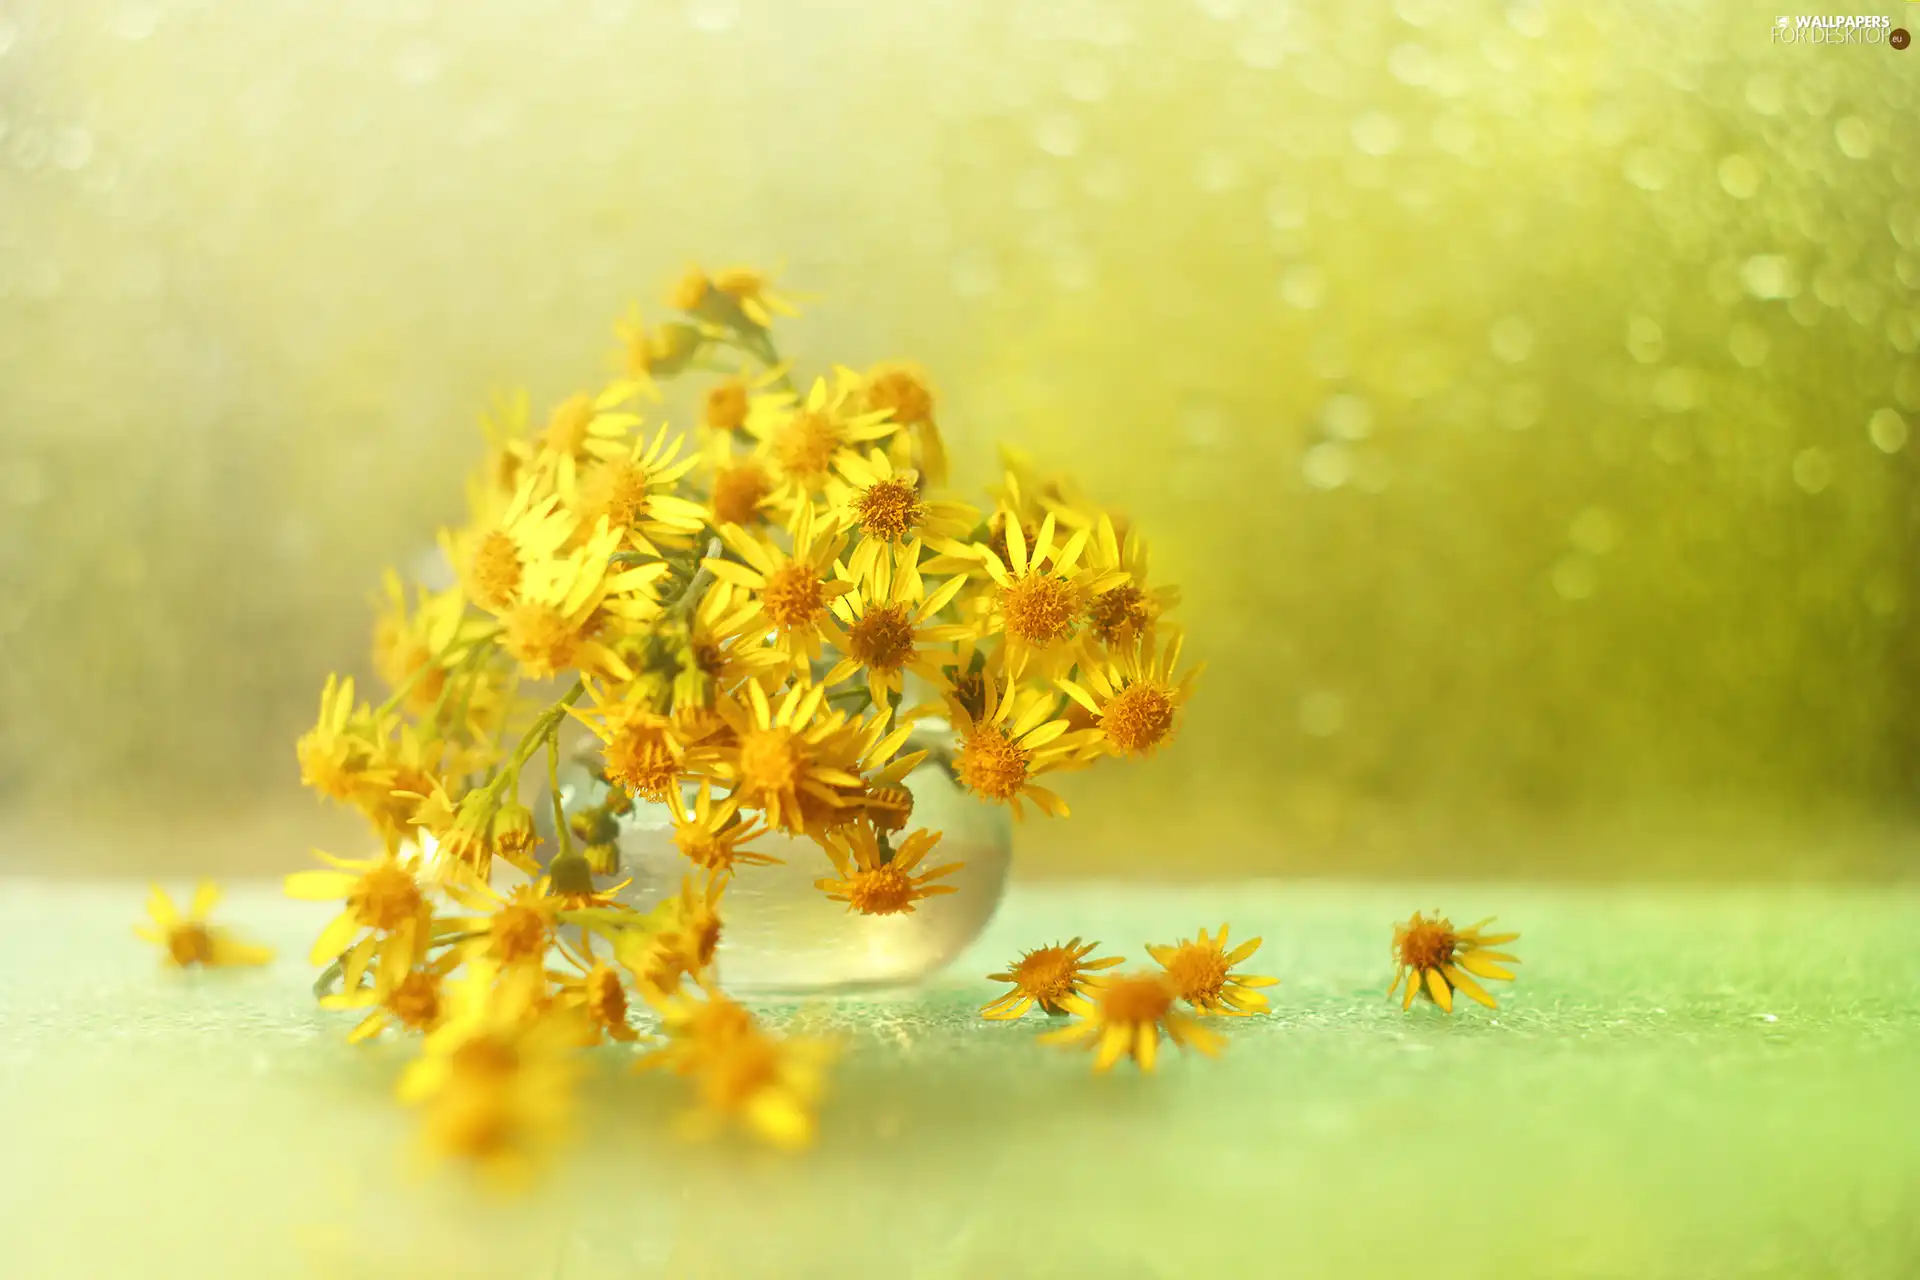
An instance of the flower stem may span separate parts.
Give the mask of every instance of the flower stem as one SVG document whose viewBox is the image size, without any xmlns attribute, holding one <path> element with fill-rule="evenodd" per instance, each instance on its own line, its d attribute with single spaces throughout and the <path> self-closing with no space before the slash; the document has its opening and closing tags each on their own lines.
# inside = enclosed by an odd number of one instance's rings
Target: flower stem
<svg viewBox="0 0 1920 1280">
<path fill-rule="evenodd" d="M 572 852 L 571 835 L 564 811 L 558 774 L 558 757 L 557 732 L 547 737 L 547 758 L 550 788 L 550 796 L 554 817 L 556 836 L 560 850 L 559 856 L 564 857 Z"/>
</svg>

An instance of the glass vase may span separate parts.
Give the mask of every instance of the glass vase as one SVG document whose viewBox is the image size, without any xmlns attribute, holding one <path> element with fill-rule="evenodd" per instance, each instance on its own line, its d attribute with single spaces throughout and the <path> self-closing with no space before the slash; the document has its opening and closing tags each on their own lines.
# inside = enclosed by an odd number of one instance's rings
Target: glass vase
<svg viewBox="0 0 1920 1280">
<path fill-rule="evenodd" d="M 951 962 L 981 934 L 996 910 L 1008 881 L 1013 827 L 1005 809 L 978 801 L 961 790 L 950 771 L 949 732 L 938 721 L 923 721 L 908 749 L 929 748 L 929 757 L 902 783 L 915 797 L 909 827 L 943 833 L 924 866 L 961 862 L 961 869 L 940 880 L 957 891 L 917 901 L 913 912 L 866 917 L 827 897 L 814 881 L 836 874 L 825 852 L 811 839 L 769 831 L 747 847 L 783 860 L 777 864 L 736 866 L 722 905 L 724 928 L 716 960 L 719 979 L 729 991 L 742 994 L 799 995 L 906 985 L 925 979 Z M 643 911 L 676 894 L 692 867 L 674 844 L 671 811 L 665 804 L 639 802 L 619 820 L 620 878 L 633 880 L 618 896 Z M 561 777 L 562 804 L 568 814 L 599 803 L 606 788 L 575 752 L 575 762 Z"/>
</svg>

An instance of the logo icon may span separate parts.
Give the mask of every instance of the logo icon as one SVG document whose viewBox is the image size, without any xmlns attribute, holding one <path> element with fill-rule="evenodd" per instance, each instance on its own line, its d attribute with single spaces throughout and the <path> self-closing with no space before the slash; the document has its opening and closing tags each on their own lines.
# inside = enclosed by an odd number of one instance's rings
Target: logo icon
<svg viewBox="0 0 1920 1280">
<path fill-rule="evenodd" d="M 1904 50 L 1908 48 L 1911 42 L 1911 34 L 1904 28 L 1896 28 L 1888 34 L 1888 43 L 1894 50 Z"/>
</svg>

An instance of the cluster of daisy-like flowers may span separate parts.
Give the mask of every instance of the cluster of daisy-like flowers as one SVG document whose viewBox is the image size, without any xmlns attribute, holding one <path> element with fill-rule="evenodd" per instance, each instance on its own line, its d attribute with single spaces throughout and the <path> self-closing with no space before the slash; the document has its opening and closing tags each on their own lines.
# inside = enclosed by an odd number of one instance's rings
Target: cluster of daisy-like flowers
<svg viewBox="0 0 1920 1280">
<path fill-rule="evenodd" d="M 794 309 L 754 270 L 694 271 L 670 290 L 673 322 L 622 321 L 613 379 L 531 418 L 525 395 L 504 396 L 486 418 L 487 458 L 469 485 L 470 521 L 440 537 L 452 585 L 410 591 L 389 574 L 372 657 L 387 694 L 375 705 L 347 677 L 330 678 L 297 753 L 304 784 L 368 818 L 379 850 L 287 877 L 290 895 L 341 904 L 312 949 L 326 1006 L 363 1012 L 352 1039 L 392 1032 L 420 1036 L 421 1055 L 401 1080 L 401 1097 L 422 1107 L 433 1147 L 516 1173 L 563 1127 L 580 1045 L 636 1038 L 628 1008 L 650 1006 L 666 1041 L 640 1061 L 691 1078 L 705 1120 L 735 1117 L 777 1144 L 809 1139 L 828 1045 L 776 1035 L 721 991 L 713 965 L 730 880 L 776 859 L 753 846 L 765 832 L 810 838 L 821 850 L 820 892 L 863 915 L 897 914 L 950 889 L 936 831 L 916 827 L 907 776 L 934 750 L 964 791 L 984 802 L 1066 815 L 1050 776 L 1156 750 L 1170 739 L 1197 672 L 1180 668 L 1180 634 L 1163 619 L 1178 593 L 1149 579 L 1145 545 L 1127 524 L 1011 454 L 985 508 L 940 496 L 947 466 L 930 386 L 914 367 L 894 364 L 797 381 L 771 342 L 773 319 Z M 687 879 L 660 907 L 640 914 L 620 900 L 619 822 L 639 801 L 667 805 Z M 586 808 L 562 806 L 562 727 L 574 721 L 598 739 L 591 766 L 605 796 Z M 686 433 L 647 420 L 667 378 L 697 378 L 697 420 Z"/>
<path fill-rule="evenodd" d="M 1162 1034 L 1179 1047 L 1217 1057 L 1225 1040 L 1197 1019 L 1211 1015 L 1244 1016 L 1268 1012 L 1269 1002 L 1259 988 L 1277 985 L 1277 978 L 1235 972 L 1262 944 L 1257 937 L 1228 950 L 1229 925 L 1224 924 L 1213 938 L 1202 928 L 1197 939 L 1146 946 L 1159 968 L 1115 976 L 1100 972 L 1124 963 L 1120 957 L 1089 958 L 1101 945 L 1078 939 L 1032 949 L 990 980 L 1012 984 L 1012 989 L 982 1007 L 983 1017 L 994 1020 L 1015 1020 L 1037 1006 L 1048 1015 L 1074 1018 L 1069 1025 L 1040 1037 L 1044 1041 L 1095 1050 L 1094 1070 L 1102 1073 L 1127 1056 L 1143 1070 L 1153 1070 Z M 1497 1003 L 1475 978 L 1512 980 L 1503 963 L 1519 963 L 1514 955 L 1490 949 L 1520 935 L 1482 933 L 1490 919 L 1460 930 L 1437 912 L 1431 919 L 1417 912 L 1394 929 L 1392 951 L 1396 972 L 1389 996 L 1405 984 L 1404 1011 L 1418 996 L 1451 1013 L 1455 990 L 1492 1009 Z"/>
<path fill-rule="evenodd" d="M 984 509 L 937 495 L 947 467 L 929 384 L 909 365 L 834 370 L 802 388 L 774 351 L 771 324 L 794 309 L 756 271 L 690 272 L 669 294 L 680 319 L 655 327 L 623 320 L 614 379 L 531 420 L 525 395 L 504 396 L 486 419 L 487 459 L 469 484 L 470 522 L 440 537 L 452 585 L 411 591 L 389 573 L 372 655 L 387 696 L 364 701 L 351 678 L 330 677 L 296 755 L 305 785 L 367 818 L 378 850 L 287 876 L 289 895 L 340 905 L 310 950 L 322 1006 L 360 1014 L 347 1039 L 410 1035 L 419 1046 L 397 1089 L 420 1112 L 429 1149 L 521 1181 L 569 1128 L 584 1046 L 647 1040 L 634 1065 L 686 1078 L 697 1100 L 686 1121 L 697 1132 L 735 1121 L 777 1146 L 811 1142 L 831 1043 L 774 1031 L 723 992 L 715 966 L 730 879 L 779 860 L 753 843 L 768 832 L 806 838 L 820 848 L 819 892 L 860 915 L 910 913 L 960 865 L 939 860 L 940 832 L 917 827 L 908 776 L 934 753 L 963 791 L 983 802 L 1064 817 L 1068 806 L 1044 780 L 1113 757 L 1146 757 L 1171 739 L 1198 672 L 1181 668 L 1176 589 L 1153 581 L 1138 532 L 1011 453 Z M 1234 973 L 1260 940 L 1228 950 L 1226 929 L 1149 951 L 1160 969 L 1115 977 L 1081 940 L 1028 952 L 997 979 L 1014 985 L 985 1015 L 1013 1019 L 1035 1006 L 1073 1021 L 1042 1039 L 1093 1048 L 1098 1071 L 1126 1056 L 1151 1069 L 1161 1036 L 1212 1055 L 1223 1041 L 1193 1015 L 1264 1013 L 1269 978 Z M 1395 932 L 1406 989 L 1450 1009 L 1454 990 L 1491 1004 L 1473 977 L 1509 977 L 1486 946 L 1506 940 L 1417 916 Z M 621 899 L 620 822 L 640 802 L 665 806 L 686 874 L 645 913 Z M 206 921 L 217 894 L 204 884 L 185 916 L 156 888 L 146 935 L 179 967 L 260 964 L 269 954 Z M 561 781 L 562 728 L 572 722 L 591 732 L 599 801 L 568 807 Z M 671 377 L 703 378 L 692 436 L 648 424 L 642 411 Z M 651 1009 L 657 1036 L 633 1025 L 637 1005 Z"/>
</svg>

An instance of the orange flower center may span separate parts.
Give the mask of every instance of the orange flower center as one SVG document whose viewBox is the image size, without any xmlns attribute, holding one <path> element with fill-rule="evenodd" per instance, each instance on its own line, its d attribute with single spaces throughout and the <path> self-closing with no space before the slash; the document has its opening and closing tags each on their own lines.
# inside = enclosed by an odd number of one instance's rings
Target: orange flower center
<svg viewBox="0 0 1920 1280">
<path fill-rule="evenodd" d="M 885 915 L 899 913 L 910 908 L 915 897 L 915 887 L 910 876 L 895 866 L 888 865 L 858 872 L 847 883 L 848 902 L 854 910 L 866 915 Z"/>
<path fill-rule="evenodd" d="M 552 412 L 544 436 L 547 447 L 557 454 L 576 456 L 582 451 L 589 437 L 591 424 L 595 416 L 592 398 L 581 392 L 560 403 Z"/>
<path fill-rule="evenodd" d="M 855 501 L 854 508 L 859 518 L 861 531 L 868 537 L 889 540 L 899 540 L 917 527 L 926 514 L 917 487 L 900 480 L 885 480 L 866 488 Z"/>
<path fill-rule="evenodd" d="M 1171 1009 L 1177 994 L 1167 979 L 1156 973 L 1115 979 L 1099 991 L 1099 1003 L 1103 1022 L 1110 1023 L 1151 1024 L 1159 1022 Z"/>
<path fill-rule="evenodd" d="M 783 630 L 794 630 L 808 627 L 817 621 L 825 610 L 825 596 L 820 578 L 809 566 L 796 562 L 788 562 L 769 575 L 761 599 L 762 607 L 768 618 Z"/>
<path fill-rule="evenodd" d="M 730 377 L 710 388 L 705 396 L 705 421 L 708 426 L 725 431 L 738 430 L 744 423 L 749 410 L 749 394 L 745 384 L 739 377 Z"/>
<path fill-rule="evenodd" d="M 552 607 L 537 602 L 515 606 L 504 617 L 503 647 L 535 678 L 549 678 L 570 665 L 579 640 L 578 632 L 574 625 Z"/>
<path fill-rule="evenodd" d="M 679 850 L 693 865 L 710 869 L 722 869 L 731 864 L 733 856 L 731 844 L 703 827 L 688 825 L 677 830 L 674 839 Z"/>
<path fill-rule="evenodd" d="M 1139 682 L 1128 685 L 1106 707 L 1101 723 L 1106 738 L 1123 753 L 1132 754 L 1147 751 L 1167 738 L 1173 725 L 1175 706 L 1167 691 L 1154 682 Z"/>
<path fill-rule="evenodd" d="M 906 426 L 927 422 L 932 418 L 933 402 L 931 392 L 921 380 L 908 370 L 894 369 L 876 374 L 867 386 L 867 405 L 874 410 L 890 410 L 893 421 Z"/>
<path fill-rule="evenodd" d="M 546 915 L 537 908 L 521 903 L 509 903 L 496 913 L 490 928 L 492 951 L 504 962 L 510 963 L 537 958 L 545 953 L 549 930 Z"/>
<path fill-rule="evenodd" d="M 648 502 L 648 477 L 644 467 L 630 460 L 623 459 L 604 463 L 592 468 L 582 480 L 578 509 L 583 525 L 589 530 L 604 514 L 613 528 L 630 528 L 638 524 L 646 511 Z"/>
<path fill-rule="evenodd" d="M 965 739 L 955 759 L 955 769 L 963 785 L 975 794 L 989 799 L 1003 801 L 1017 794 L 1029 777 L 1028 752 L 996 725 L 977 726 Z"/>
<path fill-rule="evenodd" d="M 791 792 L 798 786 L 805 761 L 792 730 L 782 727 L 752 730 L 740 744 L 739 767 L 743 784 L 751 791 L 761 794 Z"/>
<path fill-rule="evenodd" d="M 823 412 L 802 410 L 795 413 L 775 439 L 774 452 L 786 475 L 807 479 L 823 477 L 828 471 L 834 454 L 841 444 L 840 433 L 834 421 Z"/>
<path fill-rule="evenodd" d="M 866 666 L 884 671 L 897 670 L 913 656 L 915 635 L 909 610 L 905 605 L 891 604 L 869 609 L 848 630 L 848 655 Z"/>
<path fill-rule="evenodd" d="M 1080 610 L 1078 592 L 1066 582 L 1050 575 L 1034 573 L 1023 576 L 1000 590 L 1000 606 L 1008 634 L 1034 647 L 1044 647 L 1065 638 L 1076 624 Z"/>
<path fill-rule="evenodd" d="M 1055 946 L 1038 948 L 1024 956 L 1012 970 L 1014 980 L 1020 989 L 1050 1009 L 1063 997 L 1072 993 L 1080 965 L 1069 948 Z"/>
<path fill-rule="evenodd" d="M 628 726 L 615 734 L 604 750 L 606 777 L 647 800 L 662 801 L 678 776 L 680 762 L 660 729 L 644 726 Z"/>
<path fill-rule="evenodd" d="M 493 529 L 483 536 L 475 548 L 470 569 L 470 589 L 476 602 L 486 608 L 500 610 L 511 603 L 521 583 L 523 568 L 517 547 L 507 533 Z"/>
<path fill-rule="evenodd" d="M 1137 632 L 1153 621 L 1147 595 L 1138 587 L 1128 583 L 1102 593 L 1093 599 L 1087 613 L 1088 620 L 1095 635 L 1104 643 L 1111 643 L 1115 638 L 1130 632 Z"/>
<path fill-rule="evenodd" d="M 1218 998 L 1226 980 L 1227 972 L 1224 956 L 1218 949 L 1185 943 L 1178 949 L 1167 967 L 1167 972 L 1182 996 L 1190 1000 Z"/>
<path fill-rule="evenodd" d="M 1429 920 L 1417 916 L 1413 924 L 1401 926 L 1396 932 L 1396 947 L 1400 963 L 1416 969 L 1433 969 L 1451 963 L 1458 945 L 1458 940 L 1447 919 Z"/>
<path fill-rule="evenodd" d="M 748 524 L 753 520 L 759 503 L 766 497 L 772 487 L 769 478 L 761 467 L 750 461 L 722 468 L 715 474 L 712 499 L 715 518 L 718 523 Z"/>
<path fill-rule="evenodd" d="M 412 874 L 399 866 L 388 863 L 375 866 L 360 877 L 348 894 L 346 902 L 358 922 L 366 927 L 389 933 L 417 917 L 424 903 L 420 890 Z"/>
<path fill-rule="evenodd" d="M 616 972 L 604 965 L 599 965 L 588 974 L 584 984 L 586 1006 L 589 1013 L 596 1021 L 605 1026 L 625 1026 L 628 1006 L 626 993 Z"/>
<path fill-rule="evenodd" d="M 210 964 L 213 956 L 213 941 L 209 930 L 202 924 L 195 922 L 186 922 L 174 926 L 169 930 L 166 941 L 167 950 L 173 962 L 180 967 Z"/>
<path fill-rule="evenodd" d="M 429 1028 L 439 1019 L 441 1004 L 441 979 L 439 975 L 428 971 L 415 970 L 408 973 L 387 997 L 386 1004 L 390 1012 L 404 1025 L 411 1029 L 419 1030 Z"/>
</svg>

